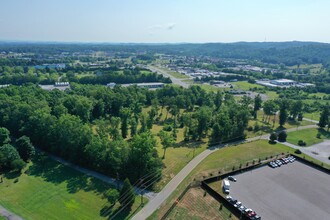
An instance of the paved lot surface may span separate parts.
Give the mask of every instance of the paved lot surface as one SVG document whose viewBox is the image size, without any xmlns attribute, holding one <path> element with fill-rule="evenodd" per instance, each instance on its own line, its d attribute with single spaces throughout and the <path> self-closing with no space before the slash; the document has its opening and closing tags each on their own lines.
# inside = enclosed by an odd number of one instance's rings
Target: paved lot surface
<svg viewBox="0 0 330 220">
<path fill-rule="evenodd" d="M 293 220 L 330 219 L 330 175 L 313 168 L 300 162 L 296 161 L 294 162 L 274 169 L 266 166 L 241 174 L 236 175 L 237 182 L 231 184 L 230 195 L 234 198 L 242 202 L 242 204 L 256 211 L 263 219 L 276 220 Z"/>
<path fill-rule="evenodd" d="M 328 158 L 330 155 L 330 140 L 324 140 L 324 141 L 318 144 L 313 145 L 309 147 L 305 147 L 305 150 L 310 152 L 318 157 L 318 159 L 329 164 L 330 162 L 330 160 Z"/>
</svg>

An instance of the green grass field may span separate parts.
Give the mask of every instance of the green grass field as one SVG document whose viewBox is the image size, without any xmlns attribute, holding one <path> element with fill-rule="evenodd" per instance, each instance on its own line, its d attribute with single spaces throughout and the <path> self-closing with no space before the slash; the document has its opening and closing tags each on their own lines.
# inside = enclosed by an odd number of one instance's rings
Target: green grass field
<svg viewBox="0 0 330 220">
<path fill-rule="evenodd" d="M 207 92 L 214 92 L 221 91 L 225 90 L 223 88 L 219 88 L 208 84 L 193 84 L 199 86 Z"/>
<path fill-rule="evenodd" d="M 188 76 L 187 76 L 178 72 L 172 71 L 166 68 L 162 67 L 159 69 L 161 69 L 172 76 L 179 79 L 187 79 L 190 77 Z"/>
<path fill-rule="evenodd" d="M 8 219 L 2 216 L 0 216 L 0 220 L 6 220 Z"/>
<path fill-rule="evenodd" d="M 281 144 L 274 144 L 276 145 L 269 144 L 267 140 L 261 140 L 257 141 L 224 148 L 217 151 L 208 156 L 203 162 L 198 165 L 194 171 L 194 173 L 198 173 L 200 175 L 204 175 L 208 172 L 210 172 L 221 169 L 223 171 L 227 171 L 231 170 L 233 166 L 237 166 L 240 164 L 244 165 L 247 162 L 252 162 L 253 160 L 258 161 L 260 157 L 260 159 L 265 159 L 266 156 L 276 155 L 278 154 L 288 152 L 289 148 Z"/>
<path fill-rule="evenodd" d="M 119 210 L 119 202 L 112 208 L 103 195 L 104 192 L 114 186 L 112 186 L 94 178 L 90 177 L 54 161 L 47 156 L 43 155 L 38 155 L 28 166 L 20 176 L 10 173 L 4 174 L 4 182 L 0 184 L 0 204 L 9 210 L 28 220 L 29 219 L 39 220 L 48 219 L 106 219 L 117 210 Z M 133 206 L 131 211 L 126 211 L 117 216 L 116 219 L 127 219 L 132 213 L 140 208 L 140 198 L 136 198 L 136 201 Z"/>
<path fill-rule="evenodd" d="M 259 110 L 257 115 L 257 119 L 250 119 L 249 122 L 248 126 L 252 126 L 253 129 L 257 123 L 260 127 L 260 131 L 254 132 L 256 131 L 246 131 L 246 137 L 248 138 L 257 136 L 270 133 L 276 131 L 284 129 L 279 127 L 279 119 L 278 114 L 275 118 L 275 124 L 273 124 L 274 116 L 270 116 L 270 120 L 268 122 L 268 118 L 266 121 L 266 116 L 264 116 L 263 110 Z M 285 129 L 295 128 L 296 127 L 315 124 L 315 123 L 307 121 L 292 121 L 288 120 L 284 126 Z"/>
<path fill-rule="evenodd" d="M 235 89 L 239 89 L 247 91 L 253 88 L 265 88 L 264 86 L 257 84 L 253 84 L 246 81 L 240 81 L 238 82 L 234 82 L 230 83 L 233 84 Z"/>
<path fill-rule="evenodd" d="M 311 113 L 305 113 L 302 115 L 306 118 L 318 121 L 320 117 L 320 112 L 313 112 Z"/>
<path fill-rule="evenodd" d="M 276 92 L 272 91 L 266 91 L 266 93 L 265 94 L 269 97 L 267 98 L 272 100 L 273 99 L 277 99 L 278 98 L 278 94 Z"/>
<path fill-rule="evenodd" d="M 288 133 L 287 142 L 297 145 L 299 140 L 302 140 L 306 142 L 306 146 L 310 146 L 321 142 L 324 140 L 322 139 L 329 139 L 330 137 L 330 133 L 324 130 L 318 129 L 314 128 L 316 129 L 308 129 L 297 131 L 292 132 Z M 319 132 L 321 135 L 320 139 L 316 137 Z"/>
</svg>

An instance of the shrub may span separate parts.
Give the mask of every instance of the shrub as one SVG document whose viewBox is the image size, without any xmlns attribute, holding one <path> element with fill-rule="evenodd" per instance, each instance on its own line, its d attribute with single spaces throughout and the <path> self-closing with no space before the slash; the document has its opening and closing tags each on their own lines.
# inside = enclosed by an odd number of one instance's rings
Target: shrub
<svg viewBox="0 0 330 220">
<path fill-rule="evenodd" d="M 169 132 L 173 130 L 172 126 L 170 125 L 165 125 L 163 128 L 164 131 L 168 131 Z"/>
<path fill-rule="evenodd" d="M 297 149 L 293 152 L 297 154 L 301 154 L 302 152 L 298 149 Z"/>
<path fill-rule="evenodd" d="M 257 122 L 254 127 L 254 132 L 258 132 L 260 130 L 260 126 Z"/>
<path fill-rule="evenodd" d="M 278 141 L 282 142 L 286 142 L 287 137 L 287 133 L 285 131 L 281 131 L 278 136 Z"/>
<path fill-rule="evenodd" d="M 321 138 L 321 133 L 319 133 L 315 136 L 319 139 Z"/>
<path fill-rule="evenodd" d="M 21 159 L 16 159 L 11 162 L 11 167 L 14 171 L 21 172 L 21 171 L 26 165 L 26 163 Z"/>
<path fill-rule="evenodd" d="M 249 131 L 253 131 L 253 127 L 251 126 L 250 126 L 246 129 Z"/>
<path fill-rule="evenodd" d="M 298 143 L 299 146 L 306 146 L 306 142 L 302 141 L 304 140 L 299 140 Z"/>
<path fill-rule="evenodd" d="M 275 143 L 277 139 L 278 138 L 276 133 L 275 132 L 271 134 L 269 138 L 271 143 Z"/>
</svg>

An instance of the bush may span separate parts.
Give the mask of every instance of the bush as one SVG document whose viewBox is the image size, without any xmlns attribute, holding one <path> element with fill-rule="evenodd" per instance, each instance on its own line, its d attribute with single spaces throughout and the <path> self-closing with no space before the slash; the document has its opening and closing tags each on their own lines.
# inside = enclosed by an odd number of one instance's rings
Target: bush
<svg viewBox="0 0 330 220">
<path fill-rule="evenodd" d="M 26 163 L 21 159 L 16 159 L 11 162 L 11 167 L 14 171 L 21 172 L 21 171 L 26 165 Z"/>
<path fill-rule="evenodd" d="M 299 146 L 306 146 L 306 142 L 302 141 L 304 140 L 299 140 L 298 143 Z"/>
<path fill-rule="evenodd" d="M 315 136 L 319 139 L 321 139 L 321 133 L 319 133 Z"/>
<path fill-rule="evenodd" d="M 253 131 L 253 127 L 251 126 L 250 126 L 246 129 L 249 131 Z"/>
<path fill-rule="evenodd" d="M 293 152 L 297 154 L 301 154 L 302 152 L 298 149 L 297 149 Z"/>
<path fill-rule="evenodd" d="M 278 141 L 282 142 L 286 142 L 287 134 L 285 131 L 281 131 L 278 136 Z"/>
<path fill-rule="evenodd" d="M 271 134 L 269 138 L 271 143 L 275 143 L 277 139 L 278 138 L 276 133 L 275 132 Z"/>
<path fill-rule="evenodd" d="M 260 130 L 260 126 L 257 122 L 254 127 L 254 132 L 258 132 Z"/>
<path fill-rule="evenodd" d="M 170 125 L 165 125 L 163 128 L 164 131 L 168 131 L 169 132 L 173 130 L 172 126 Z"/>
</svg>

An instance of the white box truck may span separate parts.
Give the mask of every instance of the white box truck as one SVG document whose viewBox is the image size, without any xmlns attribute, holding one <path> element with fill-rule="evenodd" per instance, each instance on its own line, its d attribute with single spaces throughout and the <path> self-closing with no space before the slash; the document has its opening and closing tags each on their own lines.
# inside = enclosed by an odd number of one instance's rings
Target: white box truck
<svg viewBox="0 0 330 220">
<path fill-rule="evenodd" d="M 223 187 L 223 191 L 226 193 L 229 193 L 230 191 L 230 184 L 229 180 L 225 179 L 225 181 L 224 179 L 222 183 Z"/>
</svg>

